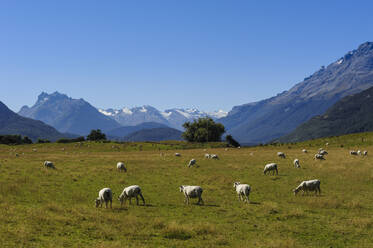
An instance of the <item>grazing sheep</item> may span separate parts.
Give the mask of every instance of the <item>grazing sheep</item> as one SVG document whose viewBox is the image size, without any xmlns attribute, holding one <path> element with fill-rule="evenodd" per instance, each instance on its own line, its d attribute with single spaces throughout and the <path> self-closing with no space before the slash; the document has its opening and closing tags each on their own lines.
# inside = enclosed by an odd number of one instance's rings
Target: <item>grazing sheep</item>
<svg viewBox="0 0 373 248">
<path fill-rule="evenodd" d="M 96 209 L 99 205 L 101 208 L 104 201 L 107 209 L 108 202 L 110 202 L 110 208 L 112 208 L 112 198 L 113 194 L 110 188 L 104 188 L 99 191 L 99 196 L 95 201 L 96 205 Z"/>
<path fill-rule="evenodd" d="M 55 168 L 54 164 L 50 161 L 45 161 L 44 163 L 44 167 L 48 168 L 52 168 L 55 169 Z"/>
<path fill-rule="evenodd" d="M 189 204 L 189 199 L 192 198 L 198 198 L 198 200 L 197 204 L 200 204 L 202 201 L 202 204 L 204 204 L 203 200 L 201 196 L 203 192 L 203 189 L 199 186 L 191 186 L 183 185 L 179 187 L 181 193 L 182 192 L 183 192 L 185 196 L 185 203 L 188 204 Z"/>
<path fill-rule="evenodd" d="M 324 145 L 328 146 L 330 144 L 328 142 Z"/>
<path fill-rule="evenodd" d="M 127 170 L 124 163 L 122 162 L 118 162 L 117 164 L 117 168 L 120 172 L 121 171 L 127 172 Z"/>
<path fill-rule="evenodd" d="M 211 159 L 215 159 L 219 160 L 219 159 L 218 155 L 214 154 L 211 154 L 210 157 Z"/>
<path fill-rule="evenodd" d="M 358 150 L 357 153 L 357 155 L 361 155 L 362 154 L 360 150 Z"/>
<path fill-rule="evenodd" d="M 368 155 L 368 152 L 367 151 L 363 151 L 363 155 L 366 156 Z"/>
<path fill-rule="evenodd" d="M 300 163 L 298 159 L 295 159 L 293 163 L 295 164 L 293 165 L 297 168 L 300 168 Z"/>
<path fill-rule="evenodd" d="M 33 148 L 32 151 L 35 152 L 38 150 L 35 148 Z"/>
<path fill-rule="evenodd" d="M 129 198 L 129 202 L 131 206 L 131 198 L 134 197 L 136 198 L 136 202 L 138 206 L 139 204 L 138 196 L 140 196 L 143 202 L 143 205 L 145 205 L 145 201 L 141 191 L 141 188 L 137 185 L 131 185 L 133 186 L 126 187 L 118 198 L 118 199 L 121 203 L 121 207 L 126 201 L 128 197 Z"/>
<path fill-rule="evenodd" d="M 196 160 L 195 159 L 191 159 L 188 165 L 188 167 L 190 167 L 196 164 Z"/>
<path fill-rule="evenodd" d="M 321 155 L 326 155 L 329 153 L 325 150 L 319 150 L 318 154 L 319 153 Z"/>
<path fill-rule="evenodd" d="M 307 153 L 308 151 L 305 149 L 302 150 L 303 153 Z"/>
<path fill-rule="evenodd" d="M 247 184 L 242 184 L 239 182 L 234 182 L 233 187 L 234 187 L 236 191 L 238 196 L 238 200 L 247 201 L 245 202 L 249 203 L 250 202 L 249 200 L 249 196 L 251 189 L 251 187 Z M 247 199 L 245 200 L 244 200 L 244 196 Z"/>
<path fill-rule="evenodd" d="M 204 156 L 205 156 L 205 158 L 209 159 L 211 155 L 206 153 Z"/>
<path fill-rule="evenodd" d="M 265 176 L 267 172 L 273 171 L 273 175 L 274 175 L 276 171 L 276 175 L 278 175 L 278 171 L 277 164 L 275 163 L 269 163 L 271 164 L 267 164 L 264 168 L 263 174 L 264 172 Z"/>
<path fill-rule="evenodd" d="M 301 183 L 300 184 L 297 188 L 293 190 L 295 196 L 300 190 L 302 191 L 302 195 L 307 192 L 311 191 L 315 191 L 315 194 L 319 193 L 320 195 L 321 193 L 320 184 L 320 180 L 316 179 L 312 180 L 306 181 L 304 181 Z"/>
<path fill-rule="evenodd" d="M 317 160 L 317 159 L 320 160 L 325 160 L 324 156 L 320 154 L 315 154 L 314 159 Z"/>
<path fill-rule="evenodd" d="M 355 151 L 350 151 L 350 155 L 357 155 L 359 154 Z"/>
<path fill-rule="evenodd" d="M 284 153 L 283 152 L 279 152 L 278 151 L 277 156 L 285 159 L 286 157 Z"/>
<path fill-rule="evenodd" d="M 175 153 L 174 155 L 178 157 L 182 156 L 181 155 L 180 153 Z"/>
</svg>

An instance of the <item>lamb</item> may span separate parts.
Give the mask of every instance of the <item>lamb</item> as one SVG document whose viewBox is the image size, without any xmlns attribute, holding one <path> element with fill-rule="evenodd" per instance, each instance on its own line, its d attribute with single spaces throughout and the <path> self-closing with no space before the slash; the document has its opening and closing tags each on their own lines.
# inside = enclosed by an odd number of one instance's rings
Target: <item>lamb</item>
<svg viewBox="0 0 373 248">
<path fill-rule="evenodd" d="M 293 191 L 295 196 L 300 190 L 302 191 L 302 195 L 307 192 L 311 191 L 315 191 L 315 194 L 319 193 L 320 196 L 321 192 L 320 185 L 320 180 L 316 179 L 312 180 L 306 181 L 304 181 L 295 189 Z"/>
<path fill-rule="evenodd" d="M 303 153 L 307 153 L 308 151 L 305 149 L 302 150 Z"/>
<path fill-rule="evenodd" d="M 44 167 L 48 168 L 52 168 L 55 169 L 55 168 L 54 164 L 50 161 L 45 161 L 44 163 Z"/>
<path fill-rule="evenodd" d="M 368 152 L 367 151 L 363 151 L 363 155 L 366 156 L 368 155 Z"/>
<path fill-rule="evenodd" d="M 174 155 L 178 157 L 182 156 L 181 155 L 180 153 L 175 153 Z"/>
<path fill-rule="evenodd" d="M 107 209 L 108 202 L 110 202 L 110 208 L 112 208 L 112 198 L 113 194 L 110 188 L 104 188 L 99 191 L 99 196 L 95 201 L 96 205 L 96 209 L 99 205 L 101 208 L 104 201 Z"/>
<path fill-rule="evenodd" d="M 321 160 L 325 160 L 324 156 L 318 153 L 317 154 L 316 153 L 314 157 L 315 161 L 316 159 Z"/>
<path fill-rule="evenodd" d="M 278 152 L 277 155 L 278 156 L 285 159 L 286 157 L 284 153 L 282 152 Z"/>
<path fill-rule="evenodd" d="M 214 154 L 211 154 L 210 157 L 211 159 L 215 159 L 219 160 L 219 159 L 218 155 Z"/>
<path fill-rule="evenodd" d="M 358 153 L 357 152 L 352 150 L 351 152 L 350 150 L 350 155 L 358 155 Z"/>
<path fill-rule="evenodd" d="M 190 167 L 196 164 L 196 160 L 195 159 L 191 159 L 188 165 L 188 167 Z"/>
<path fill-rule="evenodd" d="M 265 176 L 267 172 L 273 171 L 273 176 L 275 173 L 275 171 L 277 176 L 278 174 L 277 164 L 275 163 L 269 163 L 271 164 L 267 164 L 264 168 L 263 174 L 264 172 Z"/>
<path fill-rule="evenodd" d="M 131 185 L 133 186 L 126 187 L 118 198 L 118 199 L 121 203 L 121 207 L 126 201 L 128 197 L 129 198 L 129 202 L 131 205 L 131 198 L 134 197 L 136 198 L 136 202 L 138 206 L 139 204 L 138 196 L 140 196 L 143 202 L 143 205 L 145 205 L 145 201 L 141 191 L 141 188 L 137 185 Z"/>
<path fill-rule="evenodd" d="M 197 204 L 201 204 L 200 203 L 204 204 L 203 200 L 201 196 L 203 192 L 203 189 L 199 186 L 191 186 L 183 185 L 179 187 L 181 193 L 182 192 L 183 192 L 185 196 L 185 203 L 188 204 L 189 204 L 189 199 L 192 198 L 198 198 L 198 200 Z"/>
<path fill-rule="evenodd" d="M 293 165 L 297 168 L 300 168 L 300 164 L 298 159 L 295 159 L 293 163 L 295 164 Z"/>
<path fill-rule="evenodd" d="M 242 184 L 239 182 L 234 182 L 233 187 L 234 187 L 236 191 L 238 196 L 238 200 L 246 201 L 248 203 L 250 202 L 249 200 L 249 196 L 251 189 L 251 187 L 247 184 Z M 244 198 L 245 195 L 246 200 Z"/>
<path fill-rule="evenodd" d="M 123 162 L 119 162 L 118 161 L 117 166 L 118 171 L 122 171 L 127 172 L 127 170 L 124 163 Z"/>
</svg>

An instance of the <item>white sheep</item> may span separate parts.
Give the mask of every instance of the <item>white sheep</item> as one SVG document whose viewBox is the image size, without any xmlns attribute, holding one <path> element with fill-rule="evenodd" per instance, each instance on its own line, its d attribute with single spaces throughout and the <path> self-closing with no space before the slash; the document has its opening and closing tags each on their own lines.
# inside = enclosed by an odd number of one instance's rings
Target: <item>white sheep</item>
<svg viewBox="0 0 373 248">
<path fill-rule="evenodd" d="M 302 191 L 302 195 L 307 192 L 311 191 L 315 191 L 315 194 L 319 193 L 320 195 L 321 193 L 320 184 L 320 180 L 317 179 L 313 179 L 315 180 L 304 181 L 296 188 L 293 191 L 295 196 L 300 190 Z"/>
<path fill-rule="evenodd" d="M 350 155 L 358 155 L 358 153 L 356 151 L 352 150 L 351 152 L 350 150 Z"/>
<path fill-rule="evenodd" d="M 205 156 L 205 158 L 209 159 L 211 155 L 207 153 L 203 156 Z"/>
<path fill-rule="evenodd" d="M 277 155 L 278 156 L 285 159 L 286 157 L 284 153 L 282 152 L 278 152 Z"/>
<path fill-rule="evenodd" d="M 244 201 L 244 197 L 246 198 L 246 202 L 249 203 L 249 196 L 251 189 L 251 187 L 247 184 L 242 184 L 239 182 L 234 182 L 233 187 L 234 187 L 236 191 L 238 196 L 238 200 L 240 200 Z"/>
<path fill-rule="evenodd" d="M 112 208 L 112 198 L 113 194 L 110 188 L 104 188 L 99 191 L 99 195 L 97 199 L 95 201 L 96 205 L 96 209 L 99 205 L 101 208 L 104 201 L 107 209 L 108 202 L 110 202 L 110 208 Z"/>
<path fill-rule="evenodd" d="M 295 164 L 293 165 L 297 168 L 300 168 L 300 163 L 298 159 L 295 159 L 293 163 Z"/>
<path fill-rule="evenodd" d="M 179 187 L 181 193 L 182 191 L 185 196 L 185 203 L 188 204 L 189 204 L 189 199 L 192 198 L 198 198 L 198 200 L 197 204 L 201 204 L 200 203 L 204 204 L 203 200 L 201 196 L 202 196 L 203 190 L 200 186 L 191 186 L 183 185 Z"/>
<path fill-rule="evenodd" d="M 174 155 L 178 157 L 182 156 L 181 155 L 180 153 L 175 153 Z"/>
<path fill-rule="evenodd" d="M 140 196 L 143 202 L 143 205 L 145 205 L 145 201 L 143 196 L 142 193 L 141 188 L 137 185 L 131 185 L 133 186 L 126 187 L 118 198 L 118 199 L 121 203 L 121 207 L 124 204 L 129 197 L 129 202 L 131 205 L 131 198 L 134 197 L 136 198 L 136 202 L 138 206 L 139 204 L 138 196 Z"/>
<path fill-rule="evenodd" d="M 302 150 L 303 153 L 307 153 L 308 151 L 305 149 Z"/>
<path fill-rule="evenodd" d="M 314 159 L 317 160 L 317 159 L 320 160 L 325 160 L 324 156 L 320 154 L 316 153 L 318 154 L 315 154 Z"/>
<path fill-rule="evenodd" d="M 326 155 L 329 153 L 325 150 L 319 150 L 318 154 L 319 153 L 321 155 Z"/>
<path fill-rule="evenodd" d="M 190 167 L 196 164 L 196 160 L 195 159 L 191 159 L 188 165 L 188 167 Z"/>
<path fill-rule="evenodd" d="M 265 165 L 263 173 L 266 175 L 267 172 L 273 171 L 273 175 L 274 175 L 276 171 L 276 175 L 278 175 L 278 171 L 277 164 L 275 163 L 271 163 L 266 165 Z"/>
<path fill-rule="evenodd" d="M 55 169 L 55 168 L 54 164 L 50 161 L 45 161 L 44 163 L 44 167 L 48 168 L 52 168 Z"/>
<path fill-rule="evenodd" d="M 118 171 L 122 171 L 127 172 L 127 170 L 124 163 L 123 162 L 119 162 L 118 161 L 117 166 Z"/>
<path fill-rule="evenodd" d="M 215 159 L 219 160 L 219 159 L 218 155 L 214 154 L 211 154 L 210 157 L 211 159 Z"/>
<path fill-rule="evenodd" d="M 357 155 L 361 155 L 362 154 L 360 150 L 358 150 L 357 153 Z"/>
<path fill-rule="evenodd" d="M 368 155 L 368 152 L 367 151 L 363 151 L 363 155 L 366 156 Z"/>
</svg>

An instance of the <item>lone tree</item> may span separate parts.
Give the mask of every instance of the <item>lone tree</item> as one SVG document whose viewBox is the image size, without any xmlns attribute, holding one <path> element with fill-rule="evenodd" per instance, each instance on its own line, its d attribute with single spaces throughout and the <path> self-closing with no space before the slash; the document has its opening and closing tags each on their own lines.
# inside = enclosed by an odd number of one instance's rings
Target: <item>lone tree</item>
<svg viewBox="0 0 373 248">
<path fill-rule="evenodd" d="M 103 133 L 102 133 L 100 129 L 96 129 L 98 130 L 91 130 L 90 134 L 87 136 L 87 140 L 94 141 L 102 140 L 106 140 L 106 135 Z"/>
<path fill-rule="evenodd" d="M 240 146 L 239 142 L 235 140 L 232 136 L 233 135 L 227 135 L 226 138 L 226 142 L 230 145 L 234 147 L 240 147 Z"/>
<path fill-rule="evenodd" d="M 199 118 L 198 120 L 194 120 L 193 123 L 187 122 L 183 124 L 185 131 L 182 135 L 182 137 L 186 140 L 190 142 L 216 142 L 221 141 L 221 137 L 222 135 L 225 131 L 225 129 L 223 125 L 219 123 L 215 123 L 212 118 L 206 117 L 204 118 Z"/>
</svg>

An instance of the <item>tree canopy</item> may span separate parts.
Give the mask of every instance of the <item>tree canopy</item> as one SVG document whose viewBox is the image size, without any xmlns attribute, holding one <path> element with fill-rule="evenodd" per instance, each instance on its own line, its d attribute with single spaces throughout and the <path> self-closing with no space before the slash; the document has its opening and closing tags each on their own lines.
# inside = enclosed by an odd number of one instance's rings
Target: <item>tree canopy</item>
<svg viewBox="0 0 373 248">
<path fill-rule="evenodd" d="M 94 141 L 102 140 L 106 140 L 106 135 L 99 129 L 95 130 L 91 130 L 90 134 L 87 136 L 87 140 Z"/>
<path fill-rule="evenodd" d="M 191 124 L 191 122 L 187 122 L 183 124 L 185 131 L 182 135 L 182 137 L 186 140 L 190 142 L 216 142 L 221 141 L 221 137 L 225 131 L 225 127 L 221 124 L 219 123 L 215 123 L 214 120 L 208 117 L 204 117 L 206 118 L 199 118 L 198 120 L 194 120 Z"/>
</svg>

